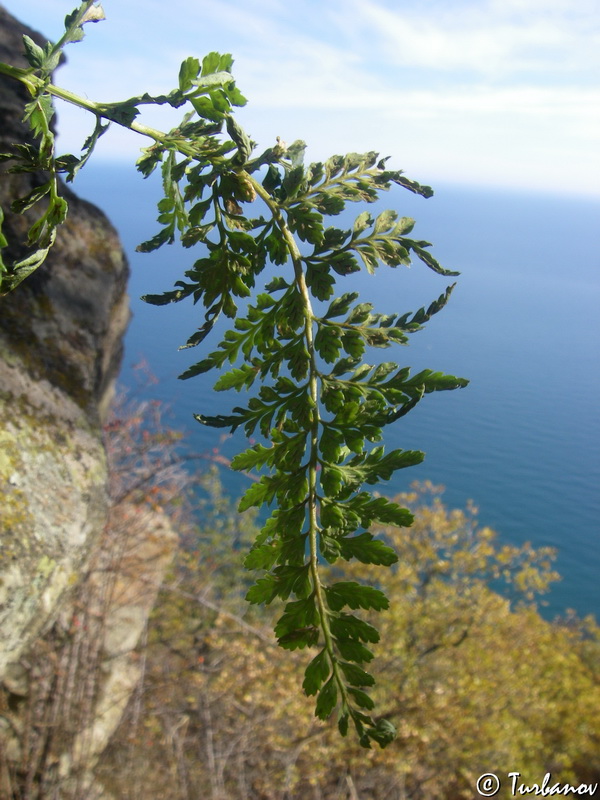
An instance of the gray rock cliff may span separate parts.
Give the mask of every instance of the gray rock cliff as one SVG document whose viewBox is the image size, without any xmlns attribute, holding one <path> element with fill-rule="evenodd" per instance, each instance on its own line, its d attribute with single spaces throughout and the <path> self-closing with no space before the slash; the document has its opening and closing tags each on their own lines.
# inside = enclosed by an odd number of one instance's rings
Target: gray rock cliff
<svg viewBox="0 0 600 800">
<path fill-rule="evenodd" d="M 108 517 L 107 469 L 101 429 L 122 355 L 122 339 L 129 317 L 126 283 L 129 269 L 116 232 L 102 212 L 63 187 L 71 211 L 45 264 L 12 293 L 0 300 L 0 676 L 53 620 L 66 589 L 76 584 Z M 24 96 L 19 83 L 0 78 L 0 148 L 4 153 L 12 142 L 29 140 L 28 130 L 21 121 Z M 24 67 L 22 33 L 40 41 L 40 36 L 21 24 L 0 5 L 0 59 Z M 40 176 L 24 174 L 14 175 L 0 172 L 0 202 L 6 213 L 11 200 L 31 190 Z M 29 222 L 25 218 L 8 214 L 3 227 L 13 256 L 18 255 Z"/>
<path fill-rule="evenodd" d="M 111 796 L 96 778 L 94 768 L 118 724 L 142 673 L 137 651 L 177 538 L 167 517 L 140 503 L 111 503 L 107 457 L 102 434 L 122 356 L 122 339 L 130 316 L 126 286 L 129 270 L 117 233 L 101 211 L 63 186 L 62 191 L 69 204 L 69 215 L 45 264 L 0 302 L 0 797 L 108 800 Z M 0 169 L 0 204 L 7 215 L 2 229 L 9 242 L 8 259 L 20 257 L 31 218 L 7 214 L 11 201 L 30 192 L 41 176 L 9 173 Z M 0 77 L 0 153 L 16 142 L 32 141 L 21 119 L 27 98 L 18 83 Z M 24 67 L 22 34 L 44 44 L 40 36 L 17 21 L 0 4 L 0 60 Z"/>
</svg>

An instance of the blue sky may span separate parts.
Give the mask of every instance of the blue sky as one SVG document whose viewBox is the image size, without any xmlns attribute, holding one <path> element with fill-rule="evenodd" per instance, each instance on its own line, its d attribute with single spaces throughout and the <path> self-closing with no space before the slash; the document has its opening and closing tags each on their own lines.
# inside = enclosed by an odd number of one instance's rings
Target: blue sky
<svg viewBox="0 0 600 800">
<path fill-rule="evenodd" d="M 130 0 L 104 0 L 107 21 L 88 26 L 85 41 L 68 48 L 69 63 L 58 72 L 57 83 L 96 100 L 117 100 L 146 91 L 157 94 L 175 88 L 180 62 L 189 55 L 201 56 L 212 50 L 234 53 L 237 84 L 250 101 L 239 119 L 262 148 L 273 144 L 277 135 L 289 143 L 298 137 L 308 141 L 310 159 L 322 159 L 335 152 L 375 150 L 391 157 L 390 165 L 425 183 L 449 182 L 600 196 L 600 5 L 597 0 L 344 0 Z M 59 0 L 1 0 L 9 11 L 50 38 L 59 37 L 64 16 L 76 3 Z M 61 150 L 78 150 L 91 125 L 84 114 L 59 105 Z M 101 142 L 100 159 L 136 158 L 141 142 L 127 132 L 112 132 Z M 152 116 L 147 123 L 168 127 L 168 120 Z"/>
</svg>

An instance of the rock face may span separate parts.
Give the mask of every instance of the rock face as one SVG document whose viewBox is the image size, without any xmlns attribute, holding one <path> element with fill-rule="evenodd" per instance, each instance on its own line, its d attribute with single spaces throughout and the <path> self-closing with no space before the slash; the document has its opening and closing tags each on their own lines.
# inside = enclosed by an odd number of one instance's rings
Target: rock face
<svg viewBox="0 0 600 800">
<path fill-rule="evenodd" d="M 102 432 L 122 355 L 122 338 L 130 316 L 126 291 L 128 265 L 117 234 L 102 212 L 62 187 L 70 212 L 44 265 L 0 301 L 0 797 L 93 799 L 110 797 L 94 777 L 94 765 L 115 730 L 142 671 L 136 651 L 174 547 L 175 535 L 166 516 L 127 502 L 111 506 L 108 487 L 108 467 Z M 8 214 L 10 203 L 40 183 L 40 175 L 6 173 L 0 171 L 0 204 L 7 216 L 2 229 L 10 244 L 4 253 L 9 261 L 22 256 L 27 230 L 34 218 Z M 0 77 L 0 153 L 16 142 L 32 141 L 21 119 L 27 98 L 18 83 Z M 44 44 L 42 37 L 19 23 L 0 5 L 0 60 L 23 67 L 22 34 Z"/>
<path fill-rule="evenodd" d="M 68 800 L 115 800 L 96 777 L 94 768 L 115 730 L 142 676 L 144 659 L 135 649 L 144 632 L 166 569 L 171 560 L 175 537 L 168 520 L 164 516 L 125 501 L 111 510 L 110 519 L 95 550 L 84 578 L 64 602 L 52 627 L 28 649 L 26 657 L 10 665 L 4 677 L 4 691 L 0 696 L 0 797 L 26 797 L 30 800 L 41 800 L 50 797 Z M 28 776 L 35 776 L 35 788 L 27 787 Z"/>
<path fill-rule="evenodd" d="M 65 590 L 78 582 L 81 571 L 108 519 L 107 469 L 101 429 L 122 355 L 122 337 L 129 318 L 126 288 L 128 265 L 115 230 L 99 210 L 63 188 L 71 210 L 46 263 L 11 294 L 0 299 L 0 677 L 10 663 L 14 663 L 56 615 Z M 0 77 L 0 148 L 4 153 L 12 142 L 31 140 L 21 120 L 24 95 L 18 83 Z M 16 21 L 0 5 L 0 59 L 19 66 L 27 66 L 21 54 L 23 32 L 40 42 L 39 36 Z M 12 200 L 29 192 L 40 178 L 35 175 L 11 175 L 0 173 L 0 203 L 6 212 Z M 13 257 L 18 254 L 30 220 L 8 214 L 3 227 Z"/>
</svg>

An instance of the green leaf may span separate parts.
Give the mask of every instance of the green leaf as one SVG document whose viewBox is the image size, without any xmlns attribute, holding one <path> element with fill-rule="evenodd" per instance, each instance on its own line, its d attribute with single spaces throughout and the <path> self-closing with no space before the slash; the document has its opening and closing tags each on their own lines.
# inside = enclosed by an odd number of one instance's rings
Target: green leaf
<svg viewBox="0 0 600 800">
<path fill-rule="evenodd" d="M 390 566 L 398 561 L 398 557 L 393 549 L 379 540 L 375 539 L 372 534 L 365 532 L 361 534 L 353 537 L 345 537 L 340 540 L 341 553 L 345 559 L 355 558 L 362 563 Z"/>
<path fill-rule="evenodd" d="M 242 107 L 247 104 L 247 100 L 243 94 L 238 89 L 234 82 L 230 82 L 223 87 L 223 89 L 228 99 L 232 106 Z"/>
<path fill-rule="evenodd" d="M 360 271 L 360 267 L 355 257 L 350 252 L 344 251 L 333 254 L 328 260 L 328 262 L 332 269 L 339 275 L 344 276 Z"/>
<path fill-rule="evenodd" d="M 361 233 L 373 224 L 373 220 L 371 214 L 367 211 L 365 211 L 356 217 L 353 227 L 353 233 L 352 238 L 354 239 L 358 237 Z"/>
<path fill-rule="evenodd" d="M 329 676 L 331 671 L 329 660 L 326 650 L 324 648 L 309 664 L 305 671 L 305 677 L 303 683 L 303 688 L 307 696 L 315 695 Z"/>
<path fill-rule="evenodd" d="M 199 414 L 194 414 L 194 419 L 201 424 L 217 428 L 230 428 L 231 432 L 234 432 L 244 421 L 244 417 L 237 415 L 221 415 L 211 416 Z"/>
<path fill-rule="evenodd" d="M 301 240 L 317 246 L 323 239 L 323 232 L 322 215 L 306 206 L 299 205 L 291 208 L 288 212 L 288 224 L 292 232 L 297 234 Z"/>
<path fill-rule="evenodd" d="M 344 581 L 325 588 L 328 604 L 332 611 L 339 611 L 345 606 L 354 609 L 360 608 L 367 609 L 383 610 L 389 608 L 389 601 L 383 592 L 375 588 L 350 581 Z"/>
<path fill-rule="evenodd" d="M 286 153 L 287 157 L 291 159 L 292 168 L 296 168 L 303 165 L 304 161 L 304 154 L 307 146 L 305 141 L 299 139 L 294 141 L 291 145 L 288 146 Z"/>
<path fill-rule="evenodd" d="M 396 525 L 402 527 L 407 527 L 413 524 L 414 518 L 413 514 L 407 509 L 403 508 L 396 503 L 384 497 L 379 497 L 373 498 L 371 494 L 365 492 L 361 492 L 347 502 L 347 508 L 356 513 L 360 519 L 360 523 L 363 527 L 367 527 L 374 521 Z"/>
<path fill-rule="evenodd" d="M 359 359 L 364 354 L 365 348 L 365 342 L 363 337 L 359 331 L 348 330 L 342 335 L 342 345 L 345 352 L 354 359 Z"/>
<path fill-rule="evenodd" d="M 32 40 L 29 36 L 23 34 L 23 43 L 25 52 L 25 56 L 29 64 L 33 67 L 37 69 L 43 66 L 45 58 L 44 50 Z"/>
<path fill-rule="evenodd" d="M 267 478 L 263 476 L 260 481 L 253 484 L 247 489 L 239 503 L 238 510 L 241 513 L 252 507 L 260 507 L 266 501 L 272 497 L 272 490 Z"/>
<path fill-rule="evenodd" d="M 305 598 L 310 594 L 311 588 L 309 573 L 309 564 L 298 565 L 300 566 L 293 565 L 277 566 L 274 571 L 276 582 L 276 592 L 279 597 L 285 600 L 293 593 L 300 598 Z M 315 620 L 315 616 L 307 616 L 306 620 L 310 622 Z"/>
<path fill-rule="evenodd" d="M 381 748 L 384 748 L 394 740 L 397 734 L 395 726 L 389 721 L 385 719 L 379 719 L 375 727 L 369 727 L 367 730 L 367 735 L 379 744 Z"/>
<path fill-rule="evenodd" d="M 193 293 L 193 287 L 182 283 L 182 288 L 162 293 L 163 294 L 157 295 L 151 294 L 142 296 L 141 299 L 145 302 L 154 305 L 166 305 L 174 302 L 178 302 Z"/>
<path fill-rule="evenodd" d="M 231 464 L 232 469 L 243 471 L 272 464 L 276 453 L 276 448 L 272 447 L 266 447 L 260 444 L 256 444 L 251 448 L 244 451 L 238 454 L 232 459 Z"/>
<path fill-rule="evenodd" d="M 244 564 L 245 568 L 250 570 L 259 569 L 264 569 L 269 570 L 274 566 L 278 559 L 280 554 L 281 548 L 278 544 L 271 543 L 252 548 L 244 560 Z"/>
<path fill-rule="evenodd" d="M 374 677 L 355 664 L 344 662 L 338 662 L 348 683 L 353 686 L 373 686 L 375 683 Z"/>
<path fill-rule="evenodd" d="M 400 469 L 416 465 L 422 462 L 424 458 L 424 454 L 419 451 L 411 451 L 395 450 L 386 455 L 383 455 L 383 448 L 375 448 L 367 456 L 362 459 L 358 456 L 352 461 L 358 463 L 362 462 L 364 465 L 361 471 L 363 474 L 364 481 L 370 484 L 376 483 L 382 480 L 389 480 L 392 476 L 394 472 Z"/>
<path fill-rule="evenodd" d="M 304 178 L 304 170 L 302 164 L 294 167 L 289 171 L 286 174 L 281 184 L 287 199 L 293 198 L 297 193 L 303 182 Z"/>
<path fill-rule="evenodd" d="M 171 230 L 164 228 L 161 231 L 149 240 L 141 243 L 136 247 L 136 252 L 148 253 L 158 249 L 165 243 L 172 243 L 174 240 L 174 236 Z M 157 295 L 147 295 L 143 298 L 147 302 L 153 302 L 153 301 L 145 299 L 151 297 L 157 297 Z"/>
<path fill-rule="evenodd" d="M 0 206 L 0 250 L 8 245 L 8 241 L 4 235 L 1 230 L 2 225 L 4 221 L 4 212 Z"/>
<path fill-rule="evenodd" d="M 84 37 L 83 24 L 90 22 L 96 22 L 105 19 L 105 15 L 101 4 L 90 4 L 83 1 L 79 7 L 65 17 L 64 23 L 67 36 L 66 42 L 76 42 L 81 41 Z"/>
<path fill-rule="evenodd" d="M 319 300 L 326 300 L 330 298 L 333 293 L 333 287 L 335 280 L 329 272 L 327 265 L 319 263 L 315 264 L 308 262 L 306 276 L 306 282 L 315 297 Z"/>
<path fill-rule="evenodd" d="M 191 97 L 190 101 L 196 112 L 201 118 L 210 120 L 216 122 L 221 122 L 225 117 L 225 113 L 217 109 L 211 99 L 204 96 L 198 97 Z"/>
<path fill-rule="evenodd" d="M 349 715 L 346 713 L 340 716 L 338 720 L 338 728 L 341 734 L 344 738 L 347 734 L 348 730 L 349 719 Z"/>
<path fill-rule="evenodd" d="M 28 121 L 35 137 L 42 137 L 41 151 L 40 155 L 47 156 L 52 156 L 52 145 L 54 137 L 50 129 L 50 124 L 54 114 L 54 108 L 52 102 L 52 97 L 48 94 L 42 94 L 26 105 L 23 120 Z"/>
<path fill-rule="evenodd" d="M 360 642 L 354 639 L 335 639 L 335 645 L 343 658 L 349 661 L 354 661 L 359 663 L 370 662 L 374 657 L 373 652 Z"/>
<path fill-rule="evenodd" d="M 36 187 L 24 197 L 13 201 L 11 204 L 11 210 L 15 213 L 20 214 L 29 209 L 50 192 L 52 187 L 52 182 L 50 181 Z"/>
<path fill-rule="evenodd" d="M 258 579 L 254 585 L 249 588 L 245 599 L 252 604 L 270 604 L 277 595 L 277 588 L 275 579 L 273 575 L 268 574 L 263 577 Z"/>
<path fill-rule="evenodd" d="M 325 558 L 327 562 L 331 564 L 335 563 L 340 556 L 341 551 L 338 539 L 328 536 L 325 532 L 321 531 L 319 539 L 319 547 L 321 555 Z"/>
<path fill-rule="evenodd" d="M 281 183 L 281 176 L 278 170 L 271 164 L 268 168 L 264 179 L 263 180 L 263 186 L 268 193 L 272 194 L 280 187 Z"/>
<path fill-rule="evenodd" d="M 368 710 L 372 710 L 375 704 L 372 698 L 364 692 L 358 689 L 352 687 L 348 687 L 348 691 L 352 696 L 357 705 L 361 708 Z"/>
<path fill-rule="evenodd" d="M 333 675 L 319 692 L 316 705 L 315 715 L 322 720 L 326 720 L 335 708 L 337 703 L 337 688 Z"/>
<path fill-rule="evenodd" d="M 11 266 L 9 274 L 5 274 L 2 280 L 0 294 L 5 294 L 13 290 L 24 280 L 38 268 L 44 262 L 53 243 L 57 231 L 54 229 L 50 231 L 46 247 L 39 248 Z M 6 265 L 2 261 L 2 266 L 5 273 L 8 271 Z"/>
<path fill-rule="evenodd" d="M 335 365 L 332 371 L 331 376 L 340 376 L 355 369 L 355 368 L 359 362 L 359 360 L 355 358 L 350 358 L 344 357 Z"/>
<path fill-rule="evenodd" d="M 316 627 L 319 623 L 319 617 L 316 606 L 314 595 L 309 596 L 286 604 L 284 613 L 277 623 L 274 630 L 277 637 L 280 638 L 296 630 Z M 296 570 L 297 574 L 301 574 L 300 570 Z"/>
<path fill-rule="evenodd" d="M 404 245 L 410 248 L 418 257 L 425 264 L 431 269 L 438 274 L 446 276 L 456 276 L 460 274 L 460 272 L 448 270 L 442 267 L 436 259 L 425 249 L 431 246 L 429 242 L 421 241 L 416 241 L 408 239 L 403 240 Z"/>
<path fill-rule="evenodd" d="M 459 388 L 464 388 L 469 382 L 465 379 L 426 369 L 420 372 L 408 379 L 400 376 L 393 381 L 405 391 L 419 391 L 427 393 L 438 391 L 453 390 Z"/>
<path fill-rule="evenodd" d="M 332 466 L 324 466 L 320 475 L 320 481 L 324 492 L 327 497 L 333 497 L 337 496 L 341 489 L 343 484 L 343 471 L 339 468 Z"/>
<path fill-rule="evenodd" d="M 315 255 L 323 253 L 329 250 L 333 251 L 332 257 L 344 254 L 342 248 L 350 236 L 350 231 L 340 229 L 333 227 L 328 227 L 324 232 L 322 241 L 319 245 L 315 246 L 314 251 Z"/>
<path fill-rule="evenodd" d="M 245 164 L 250 157 L 252 153 L 254 145 L 253 143 L 234 117 L 229 114 L 226 118 L 226 124 L 228 133 L 238 149 L 238 160 L 240 164 Z"/>
<path fill-rule="evenodd" d="M 357 292 L 353 292 L 351 293 L 345 293 L 333 301 L 330 305 L 326 313 L 324 314 L 323 319 L 329 319 L 341 316 L 347 313 L 353 303 L 359 296 Z"/>
<path fill-rule="evenodd" d="M 319 448 L 325 460 L 332 463 L 337 463 L 340 457 L 342 442 L 342 436 L 340 432 L 329 425 L 325 425 L 323 432 L 322 432 L 319 444 Z"/>
<path fill-rule="evenodd" d="M 271 292 L 283 290 L 288 289 L 290 285 L 281 277 L 274 277 L 265 287 L 266 291 Z"/>
<path fill-rule="evenodd" d="M 126 101 L 109 104 L 105 104 L 102 108 L 102 115 L 108 119 L 126 127 L 130 126 L 138 115 L 140 111 L 137 105 L 137 97 Z"/>
<path fill-rule="evenodd" d="M 244 364 L 240 367 L 229 371 L 220 376 L 214 386 L 214 391 L 223 391 L 233 389 L 239 391 L 243 388 L 249 388 L 257 377 L 257 369 L 248 364 Z"/>
<path fill-rule="evenodd" d="M 377 643 L 380 637 L 378 631 L 370 624 L 352 615 L 344 613 L 340 613 L 331 619 L 330 624 L 331 631 L 336 638 L 340 640 L 346 640 L 350 639 L 359 640 L 363 642 Z"/>
<path fill-rule="evenodd" d="M 198 59 L 193 57 L 188 57 L 182 62 L 179 73 L 179 87 L 181 91 L 186 91 L 192 87 L 192 81 L 197 78 L 200 68 L 200 64 Z"/>
<path fill-rule="evenodd" d="M 392 210 L 387 210 L 383 212 L 376 218 L 373 231 L 376 234 L 386 233 L 392 229 L 398 217 L 397 213 Z"/>
<path fill-rule="evenodd" d="M 295 630 L 278 638 L 278 644 L 283 648 L 289 650 L 303 649 L 306 647 L 311 647 L 317 644 L 319 636 L 319 629 L 315 627 Z"/>
<path fill-rule="evenodd" d="M 222 63 L 222 58 L 221 54 L 215 51 L 213 51 L 203 57 L 201 75 L 208 75 L 216 72 L 223 68 Z M 231 59 L 231 56 L 229 54 L 228 58 Z M 234 62 L 231 60 L 230 65 Z M 224 59 L 227 59 L 226 55 Z M 227 61 L 223 62 L 227 64 Z"/>
<path fill-rule="evenodd" d="M 204 67 L 200 76 L 192 80 L 192 85 L 197 87 L 200 91 L 208 91 L 223 87 L 233 81 L 233 76 L 228 71 L 220 70 L 216 72 L 204 74 Z"/>
<path fill-rule="evenodd" d="M 370 317 L 373 310 L 373 305 L 370 303 L 361 303 L 356 305 L 345 321 L 349 325 L 359 325 L 366 322 Z"/>
<path fill-rule="evenodd" d="M 257 543 L 261 543 L 271 538 L 282 538 L 282 555 L 281 562 L 291 559 L 291 563 L 296 563 L 296 556 L 300 554 L 299 563 L 304 563 L 305 542 L 306 534 L 302 536 L 302 529 L 305 519 L 305 509 L 301 506 L 297 508 L 285 509 L 275 509 L 265 523 L 257 539 Z M 302 553 L 289 552 L 288 541 L 296 542 L 293 547 Z"/>
<path fill-rule="evenodd" d="M 314 342 L 316 350 L 324 361 L 328 363 L 333 363 L 338 359 L 341 348 L 341 332 L 338 327 L 331 325 L 319 325 Z"/>
</svg>

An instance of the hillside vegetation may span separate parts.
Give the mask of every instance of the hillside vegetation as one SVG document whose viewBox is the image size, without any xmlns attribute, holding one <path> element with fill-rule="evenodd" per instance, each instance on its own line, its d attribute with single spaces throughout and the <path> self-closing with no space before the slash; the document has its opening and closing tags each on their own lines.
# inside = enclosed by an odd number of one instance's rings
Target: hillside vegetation
<svg viewBox="0 0 600 800">
<path fill-rule="evenodd" d="M 299 799 L 473 798 L 478 775 L 492 771 L 503 777 L 517 769 L 530 784 L 551 771 L 553 782 L 590 783 L 600 778 L 600 640 L 595 622 L 572 615 L 551 623 L 541 616 L 535 602 L 559 576 L 553 569 L 553 551 L 502 544 L 495 532 L 479 523 L 476 508 L 448 509 L 442 502 L 442 488 L 425 483 L 396 499 L 416 513 L 412 529 L 383 528 L 378 531 L 399 553 L 398 567 L 376 577 L 375 568 L 356 563 L 337 572 L 336 579 L 379 581 L 391 600 L 390 610 L 384 614 L 377 660 L 379 713 L 397 726 L 399 737 L 387 750 L 367 750 L 339 737 L 334 727 L 315 719 L 310 701 L 297 690 L 309 655 L 303 650 L 291 656 L 276 646 L 269 609 L 249 608 L 243 599 L 252 577 L 241 567 L 243 547 L 255 534 L 252 514 L 237 515 L 213 468 L 201 474 L 194 501 L 203 493 L 202 528 L 197 527 L 178 491 L 166 497 L 169 482 L 147 487 L 149 502 L 170 504 L 180 533 L 180 545 L 168 581 L 163 585 L 140 658 L 146 663 L 143 682 L 104 759 L 101 774 L 116 796 L 129 800 L 153 797 Z M 510 797 L 508 781 L 498 797 Z"/>
</svg>

